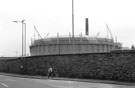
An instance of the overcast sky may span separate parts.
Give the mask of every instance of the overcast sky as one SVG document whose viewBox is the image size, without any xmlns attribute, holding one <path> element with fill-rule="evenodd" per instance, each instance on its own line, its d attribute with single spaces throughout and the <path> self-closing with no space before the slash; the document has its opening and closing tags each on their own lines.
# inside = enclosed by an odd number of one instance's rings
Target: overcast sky
<svg viewBox="0 0 135 88">
<path fill-rule="evenodd" d="M 21 55 L 21 23 L 15 23 L 11 22 L 16 20 L 19 21 L 25 19 L 25 23 L 27 24 L 27 52 L 29 55 L 29 47 L 31 43 L 31 39 L 34 35 L 34 30 L 33 26 L 34 24 L 42 37 L 45 37 L 48 33 L 50 34 L 46 37 L 56 36 L 58 32 L 61 35 L 69 35 L 69 33 L 72 33 L 72 0 L 0 0 L 0 56 L 16 56 L 16 51 L 18 52 L 17 55 Z M 131 47 L 132 44 L 135 44 L 135 1 L 133 0 L 74 0 L 75 20 L 75 34 L 78 35 L 82 32 L 82 34 L 85 34 L 85 17 L 89 18 L 89 32 L 90 36 L 95 36 L 99 31 L 100 33 L 99 37 L 106 37 L 107 35 L 107 29 L 105 23 L 107 23 L 112 33 L 114 38 L 117 36 L 119 42 L 122 42 L 123 46 L 127 47 Z"/>
</svg>

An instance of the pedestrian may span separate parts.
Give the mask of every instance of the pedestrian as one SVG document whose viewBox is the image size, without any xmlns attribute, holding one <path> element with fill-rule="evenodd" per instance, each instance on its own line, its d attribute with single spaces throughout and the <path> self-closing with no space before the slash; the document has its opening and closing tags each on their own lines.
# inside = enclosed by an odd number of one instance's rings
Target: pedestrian
<svg viewBox="0 0 135 88">
<path fill-rule="evenodd" d="M 53 76 L 53 69 L 50 67 L 48 70 L 48 78 L 52 78 Z"/>
</svg>

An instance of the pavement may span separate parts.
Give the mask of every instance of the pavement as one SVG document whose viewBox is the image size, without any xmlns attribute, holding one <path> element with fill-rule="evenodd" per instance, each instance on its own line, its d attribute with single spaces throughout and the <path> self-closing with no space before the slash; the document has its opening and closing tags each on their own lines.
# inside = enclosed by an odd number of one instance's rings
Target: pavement
<svg viewBox="0 0 135 88">
<path fill-rule="evenodd" d="M 114 81 L 110 80 L 106 80 L 92 79 L 83 79 L 75 78 L 71 78 L 57 77 L 53 77 L 52 80 L 59 80 L 72 81 L 83 82 L 96 83 L 108 84 L 121 85 L 134 86 L 135 86 L 135 83 L 127 82 Z M 15 77 L 27 78 L 38 79 L 48 79 L 47 76 L 38 76 L 26 75 L 16 74 L 10 73 L 6 73 L 0 72 L 0 75 L 10 76 Z"/>
</svg>

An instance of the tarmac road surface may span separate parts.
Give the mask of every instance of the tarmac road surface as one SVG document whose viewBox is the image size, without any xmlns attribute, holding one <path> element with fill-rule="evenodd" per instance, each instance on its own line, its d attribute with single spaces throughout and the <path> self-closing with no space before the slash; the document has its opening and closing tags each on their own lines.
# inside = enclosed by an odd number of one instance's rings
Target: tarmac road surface
<svg viewBox="0 0 135 88">
<path fill-rule="evenodd" d="M 135 86 L 125 85 L 110 84 L 100 83 L 85 82 L 71 81 L 61 80 L 45 79 L 39 79 L 27 78 L 15 77 L 0 75 L 0 88 L 135 88 Z"/>
</svg>

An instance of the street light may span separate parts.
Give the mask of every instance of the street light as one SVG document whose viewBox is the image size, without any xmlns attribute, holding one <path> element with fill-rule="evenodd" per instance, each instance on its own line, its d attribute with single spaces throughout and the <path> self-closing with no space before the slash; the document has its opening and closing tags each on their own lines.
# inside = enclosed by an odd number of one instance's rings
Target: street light
<svg viewBox="0 0 135 88">
<path fill-rule="evenodd" d="M 17 55 L 18 51 L 15 51 L 16 55 L 17 58 L 18 56 Z"/>
<path fill-rule="evenodd" d="M 24 23 L 25 20 L 22 20 L 22 21 L 12 21 L 16 23 L 21 23 L 22 24 L 22 57 L 21 57 L 21 69 L 23 69 L 25 73 L 25 59 L 23 57 L 26 56 L 26 23 Z M 22 62 L 24 60 L 24 63 Z M 24 28 L 25 25 L 25 28 Z M 25 30 L 24 30 L 25 29 Z"/>
<path fill-rule="evenodd" d="M 23 21 L 14 21 L 12 22 L 18 23 L 22 23 L 22 57 L 26 56 L 26 23 L 23 22 L 26 20 L 21 20 Z M 24 30 L 23 26 L 24 27 L 25 24 L 25 30 Z"/>
</svg>

